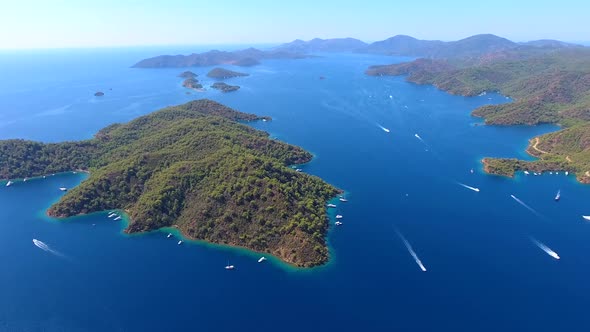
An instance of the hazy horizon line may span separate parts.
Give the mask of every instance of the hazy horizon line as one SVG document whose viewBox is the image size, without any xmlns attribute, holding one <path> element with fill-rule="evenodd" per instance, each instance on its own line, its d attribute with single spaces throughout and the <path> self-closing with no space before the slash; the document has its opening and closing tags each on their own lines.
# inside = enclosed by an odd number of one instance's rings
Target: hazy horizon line
<svg viewBox="0 0 590 332">
<path fill-rule="evenodd" d="M 419 38 L 406 34 L 396 34 L 384 39 L 376 40 L 364 40 L 360 38 L 352 37 L 315 37 L 308 39 L 300 38 L 296 38 L 289 41 L 243 42 L 234 43 L 230 42 L 209 43 L 205 42 L 201 43 L 173 43 L 167 44 L 163 43 L 145 44 L 108 45 L 68 46 L 44 47 L 4 48 L 0 45 L 0 51 L 22 51 L 45 50 L 81 50 L 104 49 L 133 48 L 185 47 L 204 46 L 242 46 L 246 47 L 261 46 L 276 46 L 292 42 L 296 40 L 310 41 L 314 39 L 321 39 L 325 40 L 334 39 L 345 39 L 349 38 L 359 40 L 368 44 L 383 41 L 396 36 L 409 36 L 419 40 L 430 41 L 452 42 L 479 35 L 492 35 L 509 40 L 516 43 L 522 43 L 540 40 L 555 40 L 568 43 L 578 44 L 586 46 L 590 46 L 590 40 L 573 40 L 549 38 L 540 38 L 524 40 L 515 40 L 492 33 L 478 33 L 457 39 L 429 39 Z"/>
</svg>

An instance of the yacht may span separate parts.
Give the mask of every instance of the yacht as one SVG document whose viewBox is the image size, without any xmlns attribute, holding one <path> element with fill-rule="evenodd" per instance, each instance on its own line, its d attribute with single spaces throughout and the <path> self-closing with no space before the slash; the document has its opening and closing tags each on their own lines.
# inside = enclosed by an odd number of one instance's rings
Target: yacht
<svg viewBox="0 0 590 332">
<path fill-rule="evenodd" d="M 527 175 L 531 174 L 527 171 L 524 171 L 525 176 L 526 175 Z"/>
<path fill-rule="evenodd" d="M 172 235 L 170 232 L 167 236 L 167 238 L 170 238 Z"/>
<path fill-rule="evenodd" d="M 474 169 L 471 169 L 470 172 L 472 175 L 474 173 Z"/>
<path fill-rule="evenodd" d="M 235 266 L 234 265 L 230 265 L 229 262 L 228 263 L 225 267 L 226 270 L 234 270 L 235 268 Z"/>
<path fill-rule="evenodd" d="M 568 170 L 567 172 L 566 170 L 565 175 L 568 176 L 569 174 Z"/>
<path fill-rule="evenodd" d="M 29 179 L 25 177 L 23 180 L 23 182 L 27 182 L 28 180 Z"/>
<path fill-rule="evenodd" d="M 114 219 L 112 220 L 116 221 L 123 219 L 121 217 L 121 216 L 118 216 Z"/>
<path fill-rule="evenodd" d="M 177 244 L 180 245 L 183 243 L 182 239 L 181 241 L 180 239 Z"/>
<path fill-rule="evenodd" d="M 558 190 L 557 195 L 556 193 L 555 200 L 556 202 L 560 200 L 560 190 Z"/>
<path fill-rule="evenodd" d="M 117 216 L 117 214 L 113 213 L 112 213 L 108 215 L 108 218 L 111 218 Z"/>
<path fill-rule="evenodd" d="M 590 221 L 590 216 L 583 216 L 585 215 L 582 216 L 585 220 Z"/>
<path fill-rule="evenodd" d="M 8 181 L 6 184 L 6 187 L 8 187 L 12 185 L 14 183 L 12 181 Z"/>
<path fill-rule="evenodd" d="M 336 215 L 336 219 L 341 219 L 344 217 L 341 215 Z"/>
<path fill-rule="evenodd" d="M 327 204 L 327 207 L 330 208 L 335 208 L 338 207 L 334 204 Z"/>
<path fill-rule="evenodd" d="M 348 200 L 342 197 L 341 198 L 340 196 L 339 201 L 344 202 L 348 202 Z"/>
<path fill-rule="evenodd" d="M 336 224 L 334 225 L 339 226 L 343 224 L 343 223 L 339 221 L 338 221 L 334 223 Z"/>
<path fill-rule="evenodd" d="M 261 257 L 258 261 L 258 263 L 261 263 L 267 260 L 265 257 Z"/>
<path fill-rule="evenodd" d="M 60 187 L 59 189 L 60 191 L 64 191 L 64 192 L 68 190 L 66 187 Z"/>
<path fill-rule="evenodd" d="M 296 172 L 302 172 L 303 170 L 299 168 L 298 169 L 297 167 Z"/>
</svg>

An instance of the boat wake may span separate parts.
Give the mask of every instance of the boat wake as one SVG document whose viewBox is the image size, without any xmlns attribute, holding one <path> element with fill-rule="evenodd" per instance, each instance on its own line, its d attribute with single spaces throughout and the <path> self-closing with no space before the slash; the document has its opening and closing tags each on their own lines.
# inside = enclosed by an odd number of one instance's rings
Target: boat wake
<svg viewBox="0 0 590 332">
<path fill-rule="evenodd" d="M 416 253 L 413 249 L 411 245 L 401 233 L 400 231 L 396 229 L 397 234 L 403 242 L 409 252 L 417 264 L 423 272 L 427 271 L 425 267 Z"/>
<path fill-rule="evenodd" d="M 457 184 L 463 187 L 471 190 L 476 192 L 480 192 L 480 189 L 475 187 L 469 186 L 465 184 L 458 182 L 457 183 Z"/>
<path fill-rule="evenodd" d="M 390 133 L 390 130 L 389 129 L 382 126 L 378 124 L 377 125 L 377 126 L 387 133 Z"/>
<path fill-rule="evenodd" d="M 35 239 L 31 240 L 33 241 L 34 245 L 43 250 L 59 257 L 65 257 L 63 254 L 55 250 L 50 247 L 45 243 L 39 240 Z"/>
<path fill-rule="evenodd" d="M 510 195 L 514 200 L 527 209 L 537 216 L 541 218 L 546 219 L 546 218 L 534 209 L 525 203 L 515 196 L 514 195 Z"/>
<path fill-rule="evenodd" d="M 553 258 L 557 260 L 561 259 L 560 258 L 558 254 L 550 248 L 541 242 L 532 237 L 530 237 L 530 239 L 533 243 L 547 254 Z"/>
</svg>

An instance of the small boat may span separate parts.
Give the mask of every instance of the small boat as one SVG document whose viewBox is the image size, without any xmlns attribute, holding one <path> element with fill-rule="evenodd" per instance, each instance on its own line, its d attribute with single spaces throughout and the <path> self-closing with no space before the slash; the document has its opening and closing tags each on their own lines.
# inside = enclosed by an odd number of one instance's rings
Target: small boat
<svg viewBox="0 0 590 332">
<path fill-rule="evenodd" d="M 121 217 L 121 216 L 118 216 L 114 219 L 112 220 L 116 221 L 123 219 Z"/>
<path fill-rule="evenodd" d="M 177 244 L 180 245 L 184 242 L 181 240 L 180 241 L 179 240 Z"/>
<path fill-rule="evenodd" d="M 343 224 L 343 223 L 339 221 L 338 221 L 334 223 L 336 224 L 334 225 L 339 226 Z"/>
<path fill-rule="evenodd" d="M 229 262 L 228 263 L 225 267 L 226 270 L 234 270 L 235 268 L 235 266 L 234 265 L 230 265 Z"/>
<path fill-rule="evenodd" d="M 302 172 L 303 170 L 299 168 L 298 169 L 297 167 L 296 172 Z"/>
<path fill-rule="evenodd" d="M 555 197 L 555 200 L 557 203 L 560 199 L 560 191 L 559 189 Z"/>
<path fill-rule="evenodd" d="M 384 132 L 385 131 L 386 133 L 390 133 L 390 130 L 386 128 L 382 128 Z"/>
<path fill-rule="evenodd" d="M 553 175 L 553 172 L 549 172 L 550 175 Z"/>
<path fill-rule="evenodd" d="M 471 169 L 470 172 L 472 175 L 474 173 L 474 169 Z"/>
<path fill-rule="evenodd" d="M 344 217 L 341 215 L 336 215 L 336 219 L 341 219 Z"/>
<path fill-rule="evenodd" d="M 108 218 L 111 218 L 117 216 L 117 214 L 113 213 L 112 213 L 108 215 Z"/>
<path fill-rule="evenodd" d="M 8 181 L 6 184 L 6 187 L 8 187 L 12 185 L 14 183 L 12 181 Z"/>
<path fill-rule="evenodd" d="M 258 263 L 261 263 L 267 260 L 265 257 L 261 257 L 258 261 Z"/>
<path fill-rule="evenodd" d="M 327 207 L 330 208 L 335 208 L 338 207 L 334 204 L 327 204 Z"/>
<path fill-rule="evenodd" d="M 108 212 L 109 216 L 110 214 L 114 214 L 116 212 L 114 211 L 110 211 Z"/>
<path fill-rule="evenodd" d="M 525 176 L 526 175 L 527 175 L 531 174 L 527 171 L 524 171 Z"/>
<path fill-rule="evenodd" d="M 554 173 L 557 175 L 559 175 L 559 172 Z"/>
<path fill-rule="evenodd" d="M 64 192 L 68 190 L 66 187 L 60 187 L 59 190 Z"/>
<path fill-rule="evenodd" d="M 344 202 L 348 202 L 348 200 L 342 197 L 341 198 L 340 196 L 339 201 Z"/>
<path fill-rule="evenodd" d="M 170 232 L 167 236 L 167 238 L 170 238 L 172 235 Z"/>
<path fill-rule="evenodd" d="M 25 177 L 23 180 L 23 182 L 27 182 L 28 180 L 29 179 Z"/>
<path fill-rule="evenodd" d="M 390 97 L 388 98 L 393 99 L 393 96 L 391 95 L 388 96 Z"/>
<path fill-rule="evenodd" d="M 46 179 L 46 176 L 43 176 L 43 179 Z"/>
<path fill-rule="evenodd" d="M 590 221 L 590 216 L 587 216 L 584 215 L 582 216 L 583 218 L 584 219 L 588 221 Z"/>
<path fill-rule="evenodd" d="M 565 175 L 568 176 L 569 174 L 568 170 L 567 172 L 566 170 Z"/>
</svg>

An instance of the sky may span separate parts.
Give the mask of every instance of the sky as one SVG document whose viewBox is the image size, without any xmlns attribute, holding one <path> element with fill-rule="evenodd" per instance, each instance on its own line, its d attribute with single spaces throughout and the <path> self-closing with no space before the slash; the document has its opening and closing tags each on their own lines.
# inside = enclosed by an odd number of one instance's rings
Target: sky
<svg viewBox="0 0 590 332">
<path fill-rule="evenodd" d="M 541 0 L 498 0 L 494 1 L 458 0 L 405 0 L 352 1 L 346 0 L 299 0 L 295 1 L 263 0 L 88 0 L 0 0 L 0 49 L 60 48 L 170 45 L 253 44 L 286 42 L 296 39 L 354 37 L 368 42 L 380 40 L 399 34 L 409 35 L 422 39 L 455 40 L 479 33 L 491 33 L 517 41 L 540 39 L 557 39 L 567 41 L 590 41 L 590 24 L 588 20 L 590 1 L 572 0 L 551 1 Z"/>
</svg>

